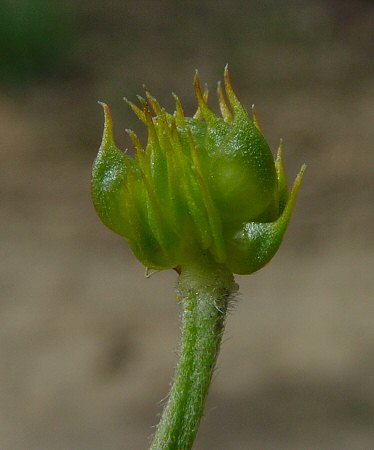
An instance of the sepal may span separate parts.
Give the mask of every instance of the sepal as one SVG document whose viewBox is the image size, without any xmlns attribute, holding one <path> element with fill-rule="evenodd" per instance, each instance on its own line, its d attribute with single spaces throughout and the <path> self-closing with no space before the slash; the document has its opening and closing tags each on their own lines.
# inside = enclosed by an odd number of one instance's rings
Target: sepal
<svg viewBox="0 0 374 450">
<path fill-rule="evenodd" d="M 252 273 L 260 269 L 270 261 L 277 251 L 281 243 L 291 217 L 300 185 L 306 166 L 303 165 L 295 181 L 287 203 L 280 217 L 275 222 L 263 223 L 251 222 L 244 224 L 242 228 L 238 231 L 230 233 L 226 238 L 228 254 L 226 265 L 232 272 L 243 275 Z"/>
<path fill-rule="evenodd" d="M 130 231 L 127 222 L 126 194 L 125 189 L 127 177 L 127 173 L 126 164 L 132 165 L 132 160 L 119 150 L 115 144 L 113 136 L 112 121 L 109 108 L 105 103 L 100 103 L 104 111 L 105 122 L 103 136 L 101 145 L 93 166 L 91 182 L 91 191 L 93 203 L 97 213 L 105 225 L 115 232 L 125 237 L 129 237 Z"/>
</svg>

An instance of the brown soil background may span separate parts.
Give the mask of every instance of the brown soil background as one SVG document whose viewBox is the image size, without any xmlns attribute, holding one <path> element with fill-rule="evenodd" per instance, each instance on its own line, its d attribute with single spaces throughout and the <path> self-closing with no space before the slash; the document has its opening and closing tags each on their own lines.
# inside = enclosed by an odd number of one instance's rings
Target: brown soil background
<svg viewBox="0 0 374 450">
<path fill-rule="evenodd" d="M 122 148 L 131 147 L 123 129 L 131 127 L 144 137 L 144 132 L 121 99 L 124 95 L 133 100 L 144 82 L 161 103 L 172 109 L 172 90 L 180 96 L 189 115 L 195 110 L 191 79 L 196 66 L 213 91 L 228 61 L 236 91 L 248 109 L 255 102 L 265 135 L 275 152 L 280 137 L 284 138 L 285 164 L 291 182 L 301 164 L 307 161 L 308 167 L 292 221 L 280 252 L 266 268 L 251 277 L 237 277 L 241 291 L 229 320 L 215 378 L 195 448 L 225 450 L 374 450 L 374 204 L 373 156 L 374 130 L 374 3 L 359 1 L 296 2 L 212 1 L 188 2 L 110 1 L 63 2 L 70 21 L 72 40 L 61 66 L 50 73 L 0 82 L 0 208 L 1 295 L 0 304 L 0 450 L 128 450 L 146 449 L 175 365 L 178 334 L 178 308 L 174 296 L 175 273 L 165 271 L 145 280 L 144 270 L 131 254 L 125 242 L 101 225 L 91 205 L 89 186 L 91 166 L 101 139 L 102 114 L 95 100 L 104 100 L 112 106 L 117 139 Z"/>
</svg>

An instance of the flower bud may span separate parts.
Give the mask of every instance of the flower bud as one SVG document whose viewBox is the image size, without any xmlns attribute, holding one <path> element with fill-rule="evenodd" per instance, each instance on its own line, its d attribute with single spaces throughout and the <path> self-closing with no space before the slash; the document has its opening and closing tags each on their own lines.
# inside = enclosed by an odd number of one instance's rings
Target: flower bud
<svg viewBox="0 0 374 450">
<path fill-rule="evenodd" d="M 167 113 L 148 92 L 140 99 L 141 107 L 127 101 L 136 115 L 148 128 L 148 142 L 144 149 L 134 131 L 127 130 L 135 148 L 135 158 L 130 157 L 117 148 L 114 142 L 109 108 L 104 103 L 105 125 L 102 143 L 93 168 L 92 183 L 92 197 L 97 213 L 106 226 L 127 239 L 135 255 L 147 267 L 157 269 L 178 268 L 202 254 L 209 254 L 217 263 L 225 265 L 230 271 L 240 274 L 252 273 L 265 265 L 274 255 L 278 249 L 292 213 L 297 193 L 305 167 L 303 166 L 289 195 L 281 157 L 281 146 L 275 161 L 260 130 L 255 112 L 252 121 L 234 93 L 226 66 L 224 77 L 224 91 L 219 84 L 217 91 L 222 118 L 218 116 L 207 105 L 208 91 L 202 92 L 197 74 L 195 76 L 194 85 L 198 106 L 196 114 L 191 118 L 185 117 L 180 100 L 174 95 L 176 106 L 174 114 Z"/>
</svg>

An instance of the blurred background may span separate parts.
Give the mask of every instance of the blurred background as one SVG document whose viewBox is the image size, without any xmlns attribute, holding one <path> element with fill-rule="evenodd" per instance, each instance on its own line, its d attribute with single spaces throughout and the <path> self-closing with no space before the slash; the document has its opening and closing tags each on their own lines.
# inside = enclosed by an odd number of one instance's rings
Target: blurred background
<svg viewBox="0 0 374 450">
<path fill-rule="evenodd" d="M 285 166 L 291 183 L 302 163 L 309 164 L 291 224 L 280 252 L 264 270 L 249 277 L 236 277 L 241 289 L 229 323 L 195 450 L 372 450 L 374 446 L 374 204 L 374 123 L 374 5 L 372 1 L 245 1 L 238 0 L 198 1 L 0 0 L 0 209 L 1 294 L 0 309 L 0 449 L 5 450 L 134 450 L 147 448 L 175 366 L 178 331 L 178 308 L 174 294 L 176 274 L 169 270 L 145 280 L 143 267 L 134 259 L 125 242 L 101 225 L 90 201 L 90 172 L 101 138 L 103 119 L 97 99 L 112 105 L 117 143 L 123 148 L 132 147 L 123 130 L 131 127 L 145 140 L 144 131 L 122 99 L 124 95 L 134 101 L 144 85 L 169 109 L 173 109 L 172 91 L 179 95 L 189 116 L 196 109 L 192 86 L 195 67 L 213 91 L 228 61 L 234 86 L 247 109 L 255 102 L 265 136 L 274 152 L 283 137 Z M 218 110 L 214 93 L 209 102 Z"/>
</svg>

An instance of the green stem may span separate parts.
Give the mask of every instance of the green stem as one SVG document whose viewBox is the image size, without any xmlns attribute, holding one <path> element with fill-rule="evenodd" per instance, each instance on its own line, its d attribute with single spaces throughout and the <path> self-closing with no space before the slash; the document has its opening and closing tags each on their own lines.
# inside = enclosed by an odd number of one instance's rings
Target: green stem
<svg viewBox="0 0 374 450">
<path fill-rule="evenodd" d="M 153 441 L 150 450 L 187 450 L 191 449 L 197 432 L 218 354 L 224 327 L 226 314 L 230 298 L 237 290 L 237 286 L 231 273 L 225 268 L 204 257 L 198 262 L 181 267 L 181 273 L 178 280 L 177 294 L 181 304 L 181 331 L 180 358 L 175 373 L 174 381 L 169 396 L 169 400 L 165 407 Z"/>
</svg>

